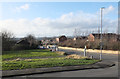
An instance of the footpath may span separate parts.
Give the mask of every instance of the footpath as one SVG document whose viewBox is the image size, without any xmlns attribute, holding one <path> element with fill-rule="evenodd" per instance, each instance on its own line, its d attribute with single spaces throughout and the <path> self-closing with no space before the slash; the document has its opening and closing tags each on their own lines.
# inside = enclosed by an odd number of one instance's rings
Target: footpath
<svg viewBox="0 0 120 79">
<path fill-rule="evenodd" d="M 84 49 L 82 48 L 78 48 L 66 47 L 60 47 L 60 46 L 57 48 L 63 49 L 72 50 L 79 51 L 83 51 L 84 53 Z M 107 50 L 103 50 L 102 49 L 102 53 L 111 54 L 118 54 L 119 52 L 120 51 Z M 95 50 L 91 49 L 88 49 L 85 51 L 90 52 L 97 53 L 95 52 L 100 53 L 101 51 L 101 50 L 93 49 Z"/>
</svg>

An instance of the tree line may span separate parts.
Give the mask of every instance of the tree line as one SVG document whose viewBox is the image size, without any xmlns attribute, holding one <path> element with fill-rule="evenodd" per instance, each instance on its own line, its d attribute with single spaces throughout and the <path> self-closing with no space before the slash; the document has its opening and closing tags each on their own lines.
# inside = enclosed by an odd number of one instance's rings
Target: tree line
<svg viewBox="0 0 120 79">
<path fill-rule="evenodd" d="M 67 40 L 61 43 L 59 43 L 59 46 L 67 47 L 80 48 L 85 48 L 83 47 L 87 46 L 87 49 L 100 49 L 100 39 L 96 39 L 95 41 L 87 41 L 83 39 L 84 40 L 75 40 L 77 41 L 71 40 Z M 109 41 L 106 39 L 104 39 L 103 42 L 103 49 L 106 50 L 120 50 L 120 41 Z"/>
<path fill-rule="evenodd" d="M 41 42 L 35 39 L 37 38 L 33 36 L 35 35 L 30 34 L 23 38 L 18 41 L 18 39 L 16 42 L 14 34 L 10 32 L 6 31 L 2 31 L 4 32 L 1 32 L 2 44 L 2 51 L 8 51 L 15 50 L 19 50 L 32 49 L 36 49 L 39 44 L 40 46 Z"/>
</svg>

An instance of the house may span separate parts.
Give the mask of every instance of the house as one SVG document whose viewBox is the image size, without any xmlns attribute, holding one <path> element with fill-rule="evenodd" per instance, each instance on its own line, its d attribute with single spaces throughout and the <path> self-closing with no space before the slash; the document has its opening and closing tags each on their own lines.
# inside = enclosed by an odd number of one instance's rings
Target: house
<svg viewBox="0 0 120 79">
<path fill-rule="evenodd" d="M 102 36 L 103 41 L 104 39 L 108 41 L 118 41 L 118 37 L 117 34 L 113 33 L 103 33 Z M 89 41 L 95 41 L 96 39 L 100 39 L 101 38 L 101 34 L 99 33 L 93 33 L 89 35 L 88 38 Z"/>
<path fill-rule="evenodd" d="M 56 38 L 56 41 L 59 42 L 59 38 Z"/>
<path fill-rule="evenodd" d="M 81 36 L 77 37 L 74 37 L 73 39 L 74 41 L 79 40 L 87 40 L 89 38 L 86 36 Z"/>
<path fill-rule="evenodd" d="M 16 45 L 12 48 L 15 50 L 25 50 L 30 48 L 30 42 L 28 42 L 28 40 L 24 38 L 21 39 L 14 44 Z"/>
<path fill-rule="evenodd" d="M 95 37 L 93 34 L 90 34 L 88 37 L 88 41 L 94 41 Z"/>
<path fill-rule="evenodd" d="M 23 38 L 21 39 L 15 43 L 18 44 L 22 44 L 25 45 L 23 44 L 28 45 L 31 44 L 26 40 L 28 39 Z"/>
<path fill-rule="evenodd" d="M 56 40 L 58 42 L 63 42 L 67 40 L 67 38 L 64 34 L 62 37 L 61 35 L 58 39 L 57 37 Z"/>
<path fill-rule="evenodd" d="M 59 42 L 56 41 L 56 37 L 44 37 L 46 38 L 42 38 L 41 41 L 43 45 L 55 45 Z"/>
<path fill-rule="evenodd" d="M 24 37 L 26 38 L 21 38 L 20 40 L 16 42 L 16 45 L 20 45 L 28 47 L 34 47 L 35 45 L 35 48 L 38 44 L 38 41 L 36 39 L 32 39 L 32 40 L 28 38 Z"/>
</svg>

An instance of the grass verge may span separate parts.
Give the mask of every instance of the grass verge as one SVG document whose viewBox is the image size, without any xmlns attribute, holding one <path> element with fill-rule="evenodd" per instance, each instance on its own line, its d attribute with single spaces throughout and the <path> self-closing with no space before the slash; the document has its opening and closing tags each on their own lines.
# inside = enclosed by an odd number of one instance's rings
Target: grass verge
<svg viewBox="0 0 120 79">
<path fill-rule="evenodd" d="M 3 51 L 2 56 L 2 60 L 10 59 L 23 58 L 36 57 L 53 57 L 60 56 L 60 54 L 53 52 L 50 51 L 46 49 L 36 49 L 34 50 L 28 50 L 14 51 Z"/>
<path fill-rule="evenodd" d="M 58 58 L 52 58 L 38 59 L 23 60 L 19 61 L 12 60 L 10 61 L 3 61 L 2 64 L 2 70 L 18 70 L 22 69 L 35 68 L 51 67 L 68 66 L 81 65 L 95 64 L 93 63 L 95 63 L 99 61 L 100 60 L 92 60 L 88 59 L 90 60 L 82 59 L 66 59 L 65 57 L 62 57 Z"/>
</svg>

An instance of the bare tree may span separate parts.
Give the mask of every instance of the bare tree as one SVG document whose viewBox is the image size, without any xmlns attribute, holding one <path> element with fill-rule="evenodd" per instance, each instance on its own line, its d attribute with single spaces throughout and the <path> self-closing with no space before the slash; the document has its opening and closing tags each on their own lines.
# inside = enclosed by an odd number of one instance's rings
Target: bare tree
<svg viewBox="0 0 120 79">
<path fill-rule="evenodd" d="M 104 33 L 108 33 L 108 29 L 107 28 L 102 32 Z"/>
<path fill-rule="evenodd" d="M 30 34 L 28 35 L 26 36 L 28 37 L 25 37 L 30 44 L 30 47 L 34 44 L 38 43 L 37 42 L 36 38 L 31 34 Z"/>
<path fill-rule="evenodd" d="M 87 29 L 85 32 L 85 36 L 89 35 L 89 31 Z"/>
<path fill-rule="evenodd" d="M 98 26 L 98 35 L 100 32 L 100 26 Z"/>
<path fill-rule="evenodd" d="M 77 37 L 77 29 L 74 29 L 74 31 L 73 36 L 76 37 Z"/>
<path fill-rule="evenodd" d="M 2 49 L 3 51 L 7 51 L 11 50 L 12 46 L 15 44 L 14 37 L 13 33 L 7 31 L 3 31 L 2 33 L 1 31 L 2 39 Z"/>
</svg>

